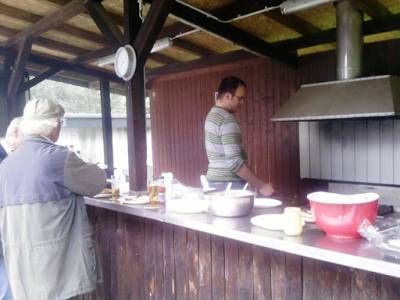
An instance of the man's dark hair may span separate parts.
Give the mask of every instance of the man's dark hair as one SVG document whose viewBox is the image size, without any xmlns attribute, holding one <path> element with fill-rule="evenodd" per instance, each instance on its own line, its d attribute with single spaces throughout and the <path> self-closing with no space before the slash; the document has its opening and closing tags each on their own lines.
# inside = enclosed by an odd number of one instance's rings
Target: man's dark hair
<svg viewBox="0 0 400 300">
<path fill-rule="evenodd" d="M 239 78 L 234 76 L 229 76 L 231 77 L 226 77 L 221 80 L 217 93 L 216 98 L 219 99 L 226 93 L 234 94 L 237 88 L 241 85 L 245 87 L 246 87 L 246 85 L 243 80 Z"/>
</svg>

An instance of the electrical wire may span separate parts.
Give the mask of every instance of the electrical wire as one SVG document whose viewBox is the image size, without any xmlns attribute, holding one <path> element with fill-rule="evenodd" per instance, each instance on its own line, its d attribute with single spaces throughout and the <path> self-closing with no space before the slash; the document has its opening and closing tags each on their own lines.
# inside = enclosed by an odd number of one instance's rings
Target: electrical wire
<svg viewBox="0 0 400 300">
<path fill-rule="evenodd" d="M 219 22 L 224 23 L 230 23 L 241 19 L 246 18 L 265 12 L 279 8 L 280 8 L 280 6 L 276 6 L 268 7 L 266 6 L 262 9 L 246 14 L 237 16 L 237 17 L 227 20 L 223 20 L 213 15 L 187 3 L 181 0 L 175 0 L 175 2 L 179 3 L 196 11 L 202 14 Z"/>
</svg>

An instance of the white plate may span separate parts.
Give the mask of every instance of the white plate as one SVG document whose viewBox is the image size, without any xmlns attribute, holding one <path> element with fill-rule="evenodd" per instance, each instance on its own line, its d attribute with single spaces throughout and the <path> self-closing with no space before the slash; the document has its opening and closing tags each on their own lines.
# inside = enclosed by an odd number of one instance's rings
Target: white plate
<svg viewBox="0 0 400 300">
<path fill-rule="evenodd" d="M 262 215 L 256 216 L 250 219 L 250 222 L 254 225 L 270 230 L 283 230 L 283 224 L 284 220 L 283 218 L 283 214 L 264 214 L 266 215 Z"/>
<path fill-rule="evenodd" d="M 123 199 L 123 203 L 126 204 L 135 205 L 146 204 L 150 202 L 149 197 L 150 196 L 144 195 L 142 196 L 137 197 L 135 196 L 125 196 Z"/>
<path fill-rule="evenodd" d="M 254 198 L 254 207 L 257 208 L 269 208 L 278 206 L 282 204 L 282 202 L 278 200 L 270 198 Z"/>
<path fill-rule="evenodd" d="M 98 194 L 92 197 L 95 198 L 111 198 L 112 196 L 111 192 L 110 194 L 106 193 L 108 194 Z"/>
</svg>

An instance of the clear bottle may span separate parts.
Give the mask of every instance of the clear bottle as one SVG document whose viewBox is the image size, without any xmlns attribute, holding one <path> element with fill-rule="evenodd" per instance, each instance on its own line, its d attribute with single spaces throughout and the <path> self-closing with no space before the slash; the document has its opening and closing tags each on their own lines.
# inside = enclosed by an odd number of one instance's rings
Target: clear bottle
<svg viewBox="0 0 400 300">
<path fill-rule="evenodd" d="M 173 199 L 173 174 L 172 172 L 168 172 L 164 174 L 165 195 L 165 201 L 168 202 L 168 201 Z"/>
</svg>

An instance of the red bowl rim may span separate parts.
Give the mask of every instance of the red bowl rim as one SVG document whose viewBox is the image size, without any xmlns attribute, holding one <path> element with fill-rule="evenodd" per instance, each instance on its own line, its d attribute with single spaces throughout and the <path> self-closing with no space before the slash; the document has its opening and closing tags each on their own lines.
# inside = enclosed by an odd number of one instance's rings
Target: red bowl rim
<svg viewBox="0 0 400 300">
<path fill-rule="evenodd" d="M 345 204 L 350 205 L 368 203 L 378 201 L 380 195 L 376 193 L 370 193 L 354 194 L 348 195 L 325 192 L 319 191 L 321 192 L 317 192 L 311 193 L 307 195 L 308 200 L 318 203 L 327 204 Z"/>
</svg>

